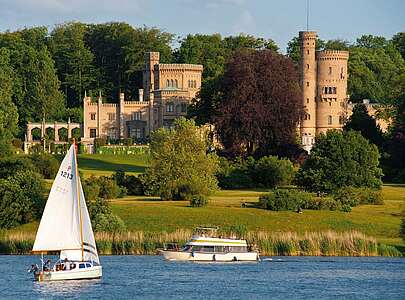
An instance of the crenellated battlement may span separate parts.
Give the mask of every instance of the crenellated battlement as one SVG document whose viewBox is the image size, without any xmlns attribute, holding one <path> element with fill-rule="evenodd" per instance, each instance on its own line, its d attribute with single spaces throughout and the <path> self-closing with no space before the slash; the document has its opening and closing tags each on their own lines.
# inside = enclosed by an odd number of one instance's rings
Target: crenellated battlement
<svg viewBox="0 0 405 300">
<path fill-rule="evenodd" d="M 349 56 L 349 52 L 348 51 L 336 50 L 324 50 L 320 51 L 317 51 L 316 54 L 316 58 L 319 60 L 348 60 Z"/>
<path fill-rule="evenodd" d="M 155 71 L 176 71 L 180 72 L 189 71 L 195 71 L 202 72 L 203 68 L 203 66 L 202 65 L 190 64 L 158 64 L 154 66 Z"/>
<path fill-rule="evenodd" d="M 309 40 L 316 40 L 317 36 L 317 33 L 313 31 L 300 31 L 299 34 L 299 38 L 301 42 Z"/>
</svg>

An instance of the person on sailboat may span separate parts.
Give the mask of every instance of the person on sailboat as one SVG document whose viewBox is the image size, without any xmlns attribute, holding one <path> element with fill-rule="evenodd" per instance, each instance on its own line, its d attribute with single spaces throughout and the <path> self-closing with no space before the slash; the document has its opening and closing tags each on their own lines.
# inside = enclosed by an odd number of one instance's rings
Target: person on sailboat
<svg viewBox="0 0 405 300">
<path fill-rule="evenodd" d="M 43 266 L 43 270 L 46 271 L 50 271 L 51 267 L 51 261 L 49 258 Z"/>
<path fill-rule="evenodd" d="M 65 258 L 64 263 L 64 269 L 65 271 L 69 271 L 70 269 L 70 261 L 69 263 L 68 258 Z"/>
</svg>

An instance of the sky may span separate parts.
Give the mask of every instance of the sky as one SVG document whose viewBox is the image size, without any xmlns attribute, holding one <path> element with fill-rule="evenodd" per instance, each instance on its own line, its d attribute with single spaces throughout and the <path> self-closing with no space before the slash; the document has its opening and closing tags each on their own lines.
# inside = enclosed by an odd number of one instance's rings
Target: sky
<svg viewBox="0 0 405 300">
<path fill-rule="evenodd" d="M 289 40 L 298 35 L 298 31 L 306 29 L 307 17 L 307 0 L 0 0 L 0 31 L 12 31 L 26 27 L 39 26 L 45 25 L 52 29 L 54 25 L 70 21 L 79 21 L 89 23 L 100 23 L 116 21 L 125 22 L 137 27 L 141 26 L 154 27 L 173 33 L 180 39 L 188 34 L 202 33 L 206 34 L 219 33 L 224 36 L 233 35 L 243 33 L 274 40 L 284 53 Z M 353 42 L 363 34 L 372 34 L 391 38 L 394 34 L 405 30 L 405 0 L 309 0 L 309 29 L 317 31 L 320 38 L 325 40 L 334 39 L 342 39 Z"/>
</svg>

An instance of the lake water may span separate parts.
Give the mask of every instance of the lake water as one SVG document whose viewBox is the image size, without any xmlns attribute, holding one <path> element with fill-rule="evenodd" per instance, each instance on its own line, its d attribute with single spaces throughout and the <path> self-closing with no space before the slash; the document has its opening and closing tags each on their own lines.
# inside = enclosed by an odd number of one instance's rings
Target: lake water
<svg viewBox="0 0 405 300">
<path fill-rule="evenodd" d="M 38 263 L 39 256 L 0 256 L 0 299 L 35 299 L 60 298 L 135 299 L 139 298 L 156 299 L 309 299 L 317 298 L 364 299 L 405 299 L 405 258 L 298 257 L 274 257 L 270 260 L 265 258 L 259 263 L 182 263 L 165 261 L 159 256 L 102 256 L 103 278 L 96 280 L 37 283 L 33 281 L 32 275 L 26 272 L 32 262 Z"/>
</svg>

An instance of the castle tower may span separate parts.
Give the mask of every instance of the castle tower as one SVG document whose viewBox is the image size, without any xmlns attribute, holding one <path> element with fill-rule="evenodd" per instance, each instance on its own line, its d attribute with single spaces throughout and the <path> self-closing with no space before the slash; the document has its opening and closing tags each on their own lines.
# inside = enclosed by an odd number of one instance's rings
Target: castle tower
<svg viewBox="0 0 405 300">
<path fill-rule="evenodd" d="M 302 90 L 302 102 L 305 109 L 306 113 L 300 124 L 301 141 L 304 149 L 309 151 L 315 141 L 316 127 L 316 103 L 315 99 L 316 93 L 316 85 L 317 67 L 315 53 L 317 33 L 316 32 L 306 31 L 300 31 L 299 35 L 301 55 L 300 74 L 300 82 Z"/>
<path fill-rule="evenodd" d="M 325 50 L 317 53 L 317 63 L 318 67 L 317 74 L 317 87 L 316 134 L 324 133 L 330 129 L 342 129 L 344 122 L 344 114 L 347 101 L 347 75 L 348 73 L 347 66 L 349 54 L 348 51 Z"/>
<path fill-rule="evenodd" d="M 145 68 L 143 71 L 143 79 L 144 95 L 144 99 L 145 101 L 149 101 L 150 93 L 155 90 L 154 66 L 158 64 L 159 64 L 160 55 L 159 52 L 147 52 L 144 57 L 145 61 Z"/>
</svg>

